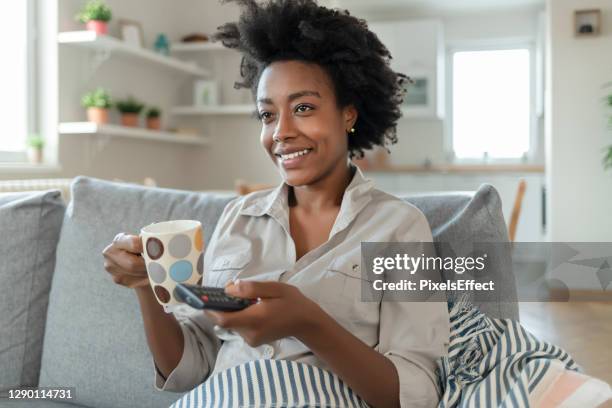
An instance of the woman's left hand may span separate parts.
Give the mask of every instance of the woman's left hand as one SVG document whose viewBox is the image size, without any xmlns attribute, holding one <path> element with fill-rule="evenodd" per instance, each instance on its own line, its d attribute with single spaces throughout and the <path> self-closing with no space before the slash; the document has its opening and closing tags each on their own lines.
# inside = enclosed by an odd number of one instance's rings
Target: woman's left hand
<svg viewBox="0 0 612 408">
<path fill-rule="evenodd" d="M 226 329 L 230 329 L 240 334 L 250 346 L 255 347 L 281 338 L 293 336 L 299 339 L 309 331 L 316 327 L 317 323 L 323 316 L 323 310 L 314 302 L 308 298 L 295 286 L 279 282 L 265 282 L 237 280 L 226 285 L 225 291 L 228 295 L 250 299 L 259 299 L 258 303 L 252 305 L 240 311 L 231 312 L 205 311 L 206 315 L 217 325 Z"/>
</svg>

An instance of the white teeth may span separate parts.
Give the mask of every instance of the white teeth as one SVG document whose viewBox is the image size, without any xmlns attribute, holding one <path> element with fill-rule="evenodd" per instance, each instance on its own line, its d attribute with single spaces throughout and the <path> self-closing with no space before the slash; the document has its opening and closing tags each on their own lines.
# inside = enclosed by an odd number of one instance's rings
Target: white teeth
<svg viewBox="0 0 612 408">
<path fill-rule="evenodd" d="M 288 160 L 295 158 L 299 156 L 302 156 L 306 154 L 311 150 L 308 149 L 304 149 L 304 150 L 284 155 L 281 155 L 281 158 L 283 161 Z"/>
</svg>

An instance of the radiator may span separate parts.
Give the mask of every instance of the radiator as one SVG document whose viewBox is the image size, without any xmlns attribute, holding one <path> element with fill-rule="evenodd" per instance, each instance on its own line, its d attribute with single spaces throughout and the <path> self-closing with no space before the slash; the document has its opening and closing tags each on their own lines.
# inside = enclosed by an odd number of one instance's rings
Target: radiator
<svg viewBox="0 0 612 408">
<path fill-rule="evenodd" d="M 59 190 L 63 199 L 67 204 L 70 200 L 70 185 L 73 179 L 69 178 L 58 178 L 54 179 L 36 179 L 14 180 L 10 180 L 0 181 L 0 193 L 11 192 L 37 191 L 52 190 Z"/>
</svg>

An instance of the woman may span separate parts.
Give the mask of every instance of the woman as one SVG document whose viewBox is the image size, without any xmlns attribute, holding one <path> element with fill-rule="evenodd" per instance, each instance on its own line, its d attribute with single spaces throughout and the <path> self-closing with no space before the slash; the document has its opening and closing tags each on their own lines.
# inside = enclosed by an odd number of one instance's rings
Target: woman
<svg viewBox="0 0 612 408">
<path fill-rule="evenodd" d="M 262 301 L 239 312 L 198 312 L 179 318 L 163 312 L 148 284 L 139 236 L 120 234 L 104 251 L 106 268 L 116 283 L 135 289 L 140 302 L 147 338 L 156 367 L 156 387 L 160 390 L 186 391 L 201 383 L 211 374 L 250 360 L 265 358 L 286 359 L 308 363 L 331 370 L 369 404 L 378 407 L 435 406 L 439 400 L 434 361 L 447 352 L 448 318 L 446 303 L 361 302 L 361 241 L 432 241 L 431 230 L 423 214 L 413 206 L 374 188 L 349 159 L 363 154 L 363 150 L 396 142 L 396 123 L 399 117 L 405 76 L 392 71 L 388 64 L 390 54 L 364 22 L 346 13 L 317 6 L 313 0 L 274 0 L 261 7 L 252 0 L 242 0 L 243 11 L 238 22 L 225 24 L 215 36 L 225 45 L 243 52 L 241 72 L 244 81 L 235 85 L 252 89 L 261 125 L 261 144 L 284 180 L 276 189 L 256 192 L 228 203 L 208 245 L 205 257 L 204 286 L 225 286 L 228 294 Z"/>
</svg>

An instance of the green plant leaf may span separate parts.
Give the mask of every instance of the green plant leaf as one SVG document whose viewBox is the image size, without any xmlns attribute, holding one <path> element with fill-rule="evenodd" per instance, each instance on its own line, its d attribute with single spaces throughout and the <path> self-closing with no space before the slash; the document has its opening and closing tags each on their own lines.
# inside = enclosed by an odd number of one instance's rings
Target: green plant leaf
<svg viewBox="0 0 612 408">
<path fill-rule="evenodd" d="M 99 0 L 90 0 L 85 6 L 80 13 L 75 16 L 77 20 L 83 23 L 86 23 L 90 21 L 102 21 L 107 22 L 111 20 L 112 16 L 112 12 L 110 8 L 103 1 Z"/>
<path fill-rule="evenodd" d="M 89 108 L 93 108 L 91 107 L 106 109 L 112 107 L 112 101 L 108 92 L 103 88 L 99 87 L 93 91 L 87 93 L 82 97 L 81 102 L 82 106 Z"/>
<path fill-rule="evenodd" d="M 161 116 L 161 110 L 157 107 L 152 106 L 150 107 L 149 107 L 146 113 L 146 117 L 149 118 L 157 118 Z"/>
<path fill-rule="evenodd" d="M 139 114 L 143 109 L 145 105 L 141 101 L 137 99 L 132 96 L 130 96 L 124 100 L 120 100 L 115 103 L 117 110 L 122 113 L 134 113 Z"/>
<path fill-rule="evenodd" d="M 29 147 L 38 149 L 42 149 L 44 146 L 45 142 L 43 138 L 38 135 L 30 135 L 26 140 L 26 145 Z"/>
</svg>

